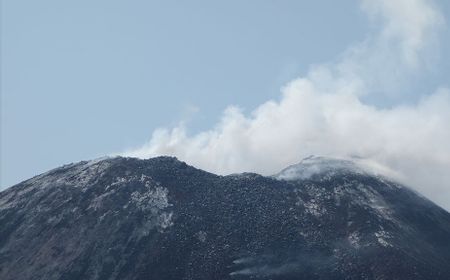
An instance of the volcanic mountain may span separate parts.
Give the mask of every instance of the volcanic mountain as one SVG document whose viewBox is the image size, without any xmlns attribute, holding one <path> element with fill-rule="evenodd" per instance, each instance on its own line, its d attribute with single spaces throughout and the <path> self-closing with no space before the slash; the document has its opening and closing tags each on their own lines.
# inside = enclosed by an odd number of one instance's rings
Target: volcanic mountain
<svg viewBox="0 0 450 280">
<path fill-rule="evenodd" d="M 248 173 L 220 176 L 197 169 L 172 157 L 158 157 L 145 160 L 115 157 L 66 165 L 8 188 L 0 193 L 0 279 L 278 279 L 450 279 L 450 214 L 410 189 L 386 177 L 376 174 L 352 161 L 317 157 L 310 157 L 269 177 Z"/>
</svg>

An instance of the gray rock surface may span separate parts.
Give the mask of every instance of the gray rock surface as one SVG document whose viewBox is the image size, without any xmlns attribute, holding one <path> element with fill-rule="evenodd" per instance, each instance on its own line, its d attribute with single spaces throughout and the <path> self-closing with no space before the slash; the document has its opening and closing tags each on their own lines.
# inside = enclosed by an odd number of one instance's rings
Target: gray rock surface
<svg viewBox="0 0 450 280">
<path fill-rule="evenodd" d="M 30 179 L 0 192 L 0 279 L 285 279 L 450 279 L 450 214 L 409 189 L 384 177 L 365 172 L 351 162 L 324 158 L 309 158 L 269 178 L 251 173 L 219 176 L 192 167 L 171 157 L 161 157 L 144 160 L 117 157 L 66 165 Z"/>
</svg>

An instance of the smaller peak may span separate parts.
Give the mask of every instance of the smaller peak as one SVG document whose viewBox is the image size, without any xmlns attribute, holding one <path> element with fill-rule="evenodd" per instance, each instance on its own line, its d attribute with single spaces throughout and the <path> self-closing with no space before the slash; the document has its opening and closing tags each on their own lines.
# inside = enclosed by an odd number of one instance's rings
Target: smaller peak
<svg viewBox="0 0 450 280">
<path fill-rule="evenodd" d="M 171 156 L 157 156 L 144 160 L 144 161 L 153 163 L 157 164 L 170 165 L 178 166 L 183 165 L 188 165 L 183 161 L 179 160 L 177 157 Z"/>
<path fill-rule="evenodd" d="M 304 158 L 298 163 L 301 164 L 309 164 L 313 163 L 318 164 L 335 164 L 350 163 L 348 164 L 354 163 L 354 158 L 335 157 L 327 156 L 310 155 L 310 156 Z"/>
<path fill-rule="evenodd" d="M 111 162 L 117 161 L 123 159 L 122 157 L 118 156 L 104 156 L 100 157 L 90 160 L 81 161 L 80 164 L 82 164 L 88 166 L 99 164 L 104 162 L 108 162 L 113 163 Z"/>
<path fill-rule="evenodd" d="M 150 158 L 150 159 L 160 161 L 170 161 L 181 162 L 178 158 L 174 156 L 170 156 L 162 155 L 163 156 L 158 156 Z"/>
<path fill-rule="evenodd" d="M 151 160 L 155 159 L 164 160 L 178 160 L 178 158 L 174 156 L 164 155 L 155 156 L 149 157 L 141 157 L 133 156 L 121 155 L 118 155 L 114 156 L 110 156 L 108 157 L 119 158 L 123 158 L 143 160 Z"/>
<path fill-rule="evenodd" d="M 307 179 L 317 174 L 327 173 L 346 172 L 358 173 L 362 174 L 365 173 L 364 169 L 351 159 L 343 158 L 320 156 L 311 155 L 301 160 L 299 163 L 289 166 L 274 176 L 276 179 L 283 180 L 290 180 Z"/>
<path fill-rule="evenodd" d="M 264 177 L 261 175 L 256 173 L 250 172 L 244 172 L 242 173 L 235 173 L 224 176 L 226 177 L 236 179 L 252 179 L 260 177 Z"/>
<path fill-rule="evenodd" d="M 147 158 L 134 157 L 124 156 L 126 157 L 119 156 L 115 157 L 127 161 L 133 161 L 152 165 L 156 164 L 157 165 L 162 165 L 166 166 L 170 165 L 170 166 L 174 165 L 175 166 L 186 165 L 186 163 L 178 159 L 177 157 L 173 156 L 168 156 L 162 155 L 164 156 L 158 156 Z"/>
</svg>

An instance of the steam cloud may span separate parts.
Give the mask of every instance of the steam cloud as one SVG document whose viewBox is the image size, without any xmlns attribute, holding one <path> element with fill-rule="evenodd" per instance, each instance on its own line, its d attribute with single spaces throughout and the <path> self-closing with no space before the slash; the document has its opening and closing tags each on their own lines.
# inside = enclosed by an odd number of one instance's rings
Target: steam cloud
<svg viewBox="0 0 450 280">
<path fill-rule="evenodd" d="M 399 98 L 399 87 L 404 86 L 408 79 L 429 64 L 428 56 L 436 42 L 437 31 L 445 20 L 429 0 L 367 0 L 362 2 L 362 9 L 376 25 L 381 28 L 356 45 L 349 47 L 337 62 L 313 67 L 306 76 L 292 81 L 283 88 L 281 99 L 277 101 L 270 100 L 256 108 L 250 115 L 246 115 L 237 107 L 231 106 L 226 109 L 219 123 L 211 129 L 192 136 L 188 135 L 185 127 L 181 123 L 178 127 L 158 129 L 154 132 L 151 140 L 141 148 L 125 152 L 124 155 L 145 158 L 158 155 L 173 155 L 197 167 L 220 174 L 248 171 L 271 175 L 311 154 L 340 157 L 350 157 L 355 156 L 371 160 L 375 163 L 396 171 L 403 182 L 410 185 L 445 208 L 450 209 L 450 90 L 443 87 L 427 95 L 413 105 L 400 104 L 388 109 L 366 104 L 363 100 L 376 94 L 377 98 Z"/>
</svg>

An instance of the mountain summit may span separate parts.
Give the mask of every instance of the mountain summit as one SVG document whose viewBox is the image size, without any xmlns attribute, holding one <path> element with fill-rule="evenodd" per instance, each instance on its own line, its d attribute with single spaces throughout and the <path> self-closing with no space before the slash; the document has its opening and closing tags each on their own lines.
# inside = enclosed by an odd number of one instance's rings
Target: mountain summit
<svg viewBox="0 0 450 280">
<path fill-rule="evenodd" d="M 0 193 L 0 279 L 266 279 L 450 279 L 450 214 L 405 186 L 368 171 L 353 161 L 311 157 L 270 177 L 249 173 L 220 176 L 197 169 L 172 157 L 160 157 L 143 160 L 132 158 L 115 157 L 66 165 L 20 183 Z"/>
<path fill-rule="evenodd" d="M 318 175 L 322 176 L 326 173 L 346 173 L 350 172 L 355 173 L 362 173 L 366 172 L 363 167 L 362 167 L 355 162 L 351 160 L 347 159 L 341 159 L 317 156 L 309 156 L 301 161 L 300 163 L 290 166 L 282 170 L 282 171 L 273 177 L 283 180 L 288 180 L 307 179 L 313 176 Z"/>
</svg>

